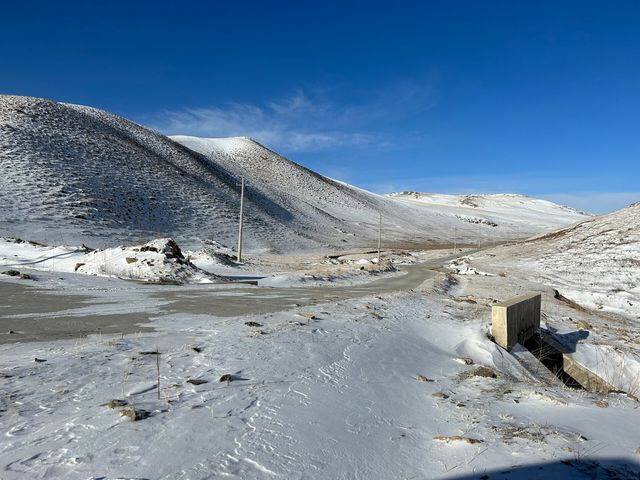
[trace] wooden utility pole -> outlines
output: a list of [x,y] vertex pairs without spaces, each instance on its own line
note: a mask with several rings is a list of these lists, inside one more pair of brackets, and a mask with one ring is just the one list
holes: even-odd
[[243,227],[243,212],[244,190],[244,179],[242,176],[241,183],[240,202],[239,225],[238,243],[237,254],[237,261],[240,262],[242,261],[242,249]]
[[381,242],[382,222],[382,215],[380,212],[379,217],[379,221],[378,242],[377,247],[378,261],[378,265],[382,264],[381,263]]

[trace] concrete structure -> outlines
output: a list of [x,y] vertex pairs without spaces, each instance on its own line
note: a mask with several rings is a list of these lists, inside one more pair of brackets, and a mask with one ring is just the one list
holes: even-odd
[[501,303],[495,304],[492,308],[492,333],[497,343],[504,348],[509,350],[518,343],[522,345],[534,335],[540,329],[541,298],[541,294],[535,293],[520,296]]
[[546,384],[559,386],[562,385],[561,380],[530,351],[518,343],[511,349],[511,353],[528,372],[532,375],[535,380],[540,381]]
[[564,371],[582,386],[585,390],[598,393],[606,394],[617,390],[598,375],[579,363],[568,354],[564,353],[563,356],[563,363]]

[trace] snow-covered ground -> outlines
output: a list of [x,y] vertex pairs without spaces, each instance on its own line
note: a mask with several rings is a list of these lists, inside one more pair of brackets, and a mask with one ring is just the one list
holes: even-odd
[[[0,417],[5,433],[0,442],[1,478],[154,478],[158,479],[241,478],[482,478],[591,478],[595,477],[638,478],[637,452],[640,421],[637,402],[620,393],[604,396],[572,390],[530,372],[486,337],[492,295],[511,293],[474,281],[504,281],[504,277],[453,276],[442,274],[413,291],[364,297],[269,314],[223,318],[210,314],[158,313],[152,323],[157,333],[88,337],[76,340],[5,345],[0,348],[3,382]],[[134,421],[123,413],[133,410],[146,418]]]
[[[469,254],[446,264],[454,274],[441,274],[412,291],[360,297],[273,313],[235,317],[180,311],[178,305],[163,306],[156,289],[147,293],[138,286],[101,287],[108,277],[91,277],[85,282],[76,282],[76,294],[121,295],[120,313],[137,312],[141,304],[151,311],[155,333],[91,336],[75,340],[10,344],[0,347],[0,362],[4,385],[0,416],[7,433],[0,444],[3,478],[272,478],[438,478],[488,475],[492,478],[572,477],[591,478],[597,474],[636,479],[639,416],[637,400],[623,394],[598,395],[568,388],[524,366],[487,339],[491,303],[535,288],[544,290],[544,328],[562,340],[577,336],[571,322],[598,325],[589,338],[578,336],[575,357],[587,363],[595,359],[600,374],[613,383],[632,380],[638,369],[628,344],[639,331],[615,316],[597,324],[597,313],[578,311],[553,297],[553,288],[499,270],[489,275],[469,271],[478,258],[493,258],[497,249]],[[112,312],[113,305],[96,302],[83,307],[83,314]],[[449,255],[448,251],[412,254],[413,260]],[[38,284],[46,288],[57,284],[55,275],[48,273]],[[143,418],[135,422],[123,414],[134,410]],[[43,247],[14,243],[12,248],[38,249]],[[340,259],[359,264],[357,253]],[[81,273],[61,269],[75,280]],[[157,386],[157,366],[160,370],[160,399]],[[323,268],[344,266],[326,262]],[[627,383],[625,387],[630,393],[635,384]],[[194,295],[186,289],[180,298]],[[397,258],[409,261],[406,252]]]
[[24,268],[54,272],[75,272],[88,275],[101,276],[112,276],[126,279],[162,283],[209,283],[220,279],[216,275],[203,270],[193,265],[189,258],[184,256],[177,244],[172,239],[157,239],[141,245],[94,250],[90,250],[85,247],[70,247],[64,246],[50,247],[17,239],[0,239],[0,267],[6,272],[19,272]]

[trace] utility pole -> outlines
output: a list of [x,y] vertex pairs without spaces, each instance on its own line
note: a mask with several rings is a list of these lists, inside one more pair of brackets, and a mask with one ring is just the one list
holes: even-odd
[[242,261],[242,248],[243,226],[243,212],[244,190],[244,177],[242,177],[241,182],[240,202],[239,225],[238,243],[237,254],[237,261],[240,262]]
[[382,222],[382,215],[380,212],[379,217],[379,221],[378,242],[377,246],[378,258],[378,265],[382,264],[381,263],[381,242]]

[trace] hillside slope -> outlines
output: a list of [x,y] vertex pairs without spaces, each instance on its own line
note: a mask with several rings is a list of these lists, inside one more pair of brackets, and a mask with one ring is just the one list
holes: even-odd
[[532,232],[552,229],[559,225],[567,225],[590,216],[589,214],[545,200],[516,194],[486,194],[452,195],[430,193],[408,192],[396,192],[387,196],[405,202],[424,206],[453,214],[460,220],[475,223],[505,225],[520,225],[523,231]]
[[[452,243],[455,236],[458,243],[471,243],[523,238],[588,218],[584,213],[546,201],[518,195],[478,195],[473,197],[478,205],[465,204],[471,197],[439,195],[459,205],[455,207],[444,203],[416,201],[413,195],[396,194],[381,196],[320,175],[291,161],[247,138],[204,138],[184,136],[171,136],[173,140],[204,155],[215,165],[219,165],[236,175],[250,178],[251,185],[266,197],[276,199],[297,217],[314,218],[310,228],[319,230],[320,234],[343,232],[342,242],[363,246],[370,245],[377,235],[379,215],[383,215],[383,239],[387,244],[392,243],[410,246],[431,243],[444,244]],[[331,221],[330,228],[326,228],[326,219]]]
[[515,271],[559,289],[563,295],[585,307],[622,314],[635,320],[640,320],[640,204],[635,204],[610,214],[590,219],[573,226],[535,237],[524,243],[499,247],[476,257],[476,263],[487,267],[498,265],[503,269]]
[[[84,242],[101,245],[159,235],[175,235],[183,241],[193,237],[232,240],[237,228],[239,179],[195,153],[163,136],[122,118],[96,109],[25,97],[1,96],[0,101],[0,201],[3,206],[1,235],[14,235],[47,242]],[[250,246],[263,246],[263,238],[253,234],[258,231],[275,243],[292,243],[304,247],[316,244],[282,224],[288,214],[276,204],[254,192],[248,192],[247,241]]]
[[386,246],[414,247],[451,243],[455,237],[459,244],[522,238],[584,219],[584,214],[548,203],[536,204],[522,197],[504,198],[504,204],[519,204],[510,214],[489,205],[456,210],[446,205],[430,205],[381,196],[326,178],[289,160],[247,138],[205,139],[190,137],[166,137],[123,118],[100,110],[28,97],[0,96],[0,236],[14,236],[55,244],[85,243],[98,247],[168,236],[187,246],[208,238],[230,246],[236,242],[240,177],[246,178],[245,235],[247,249],[257,251],[292,252],[311,249],[370,248],[376,244],[379,215],[383,216],[383,241]]

